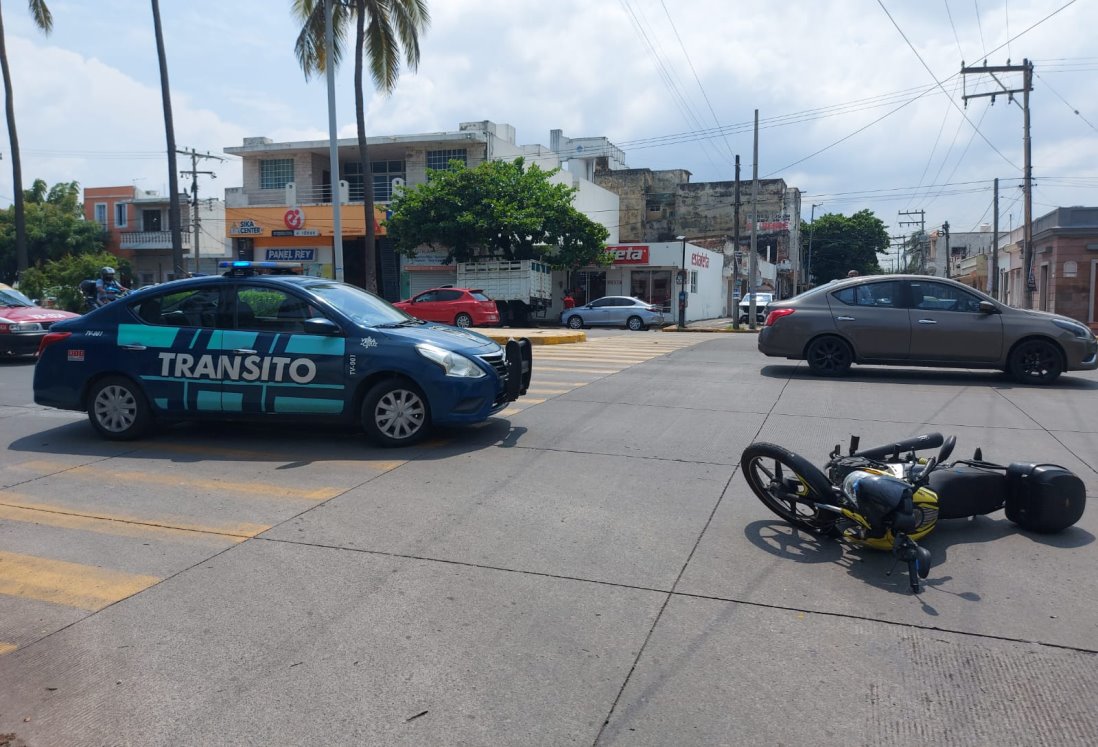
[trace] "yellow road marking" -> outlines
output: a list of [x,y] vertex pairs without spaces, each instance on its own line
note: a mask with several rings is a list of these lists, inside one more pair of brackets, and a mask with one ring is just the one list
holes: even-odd
[[527,390],[527,394],[549,394],[549,395],[566,393],[573,390],[570,388],[551,388],[531,387]]
[[94,611],[132,595],[159,582],[161,578],[123,572],[63,561],[0,551],[0,594],[36,600]]
[[0,642],[0,657],[15,650],[17,647],[15,644]]
[[[535,383],[541,383],[563,387],[569,387],[571,388],[584,386],[590,382],[565,382],[555,381],[549,378],[544,381],[539,381]],[[570,389],[564,391],[570,391]]]
[[21,496],[0,491],[0,519],[120,536],[160,538],[175,540],[182,539],[192,539],[202,535],[225,538],[237,543],[270,529],[269,525],[242,523],[229,526],[213,526],[182,523],[169,519],[159,520],[114,514],[90,513],[56,505],[28,502]]
[[505,417],[509,416],[514,415],[522,411],[525,408],[517,407],[509,407],[495,414],[498,417]]
[[343,492],[347,488],[319,488],[303,490],[268,483],[250,482],[236,482],[166,475],[134,471],[123,471],[87,465],[74,467],[42,460],[27,462],[19,465],[28,469],[46,471],[63,471],[67,474],[107,479],[113,483],[126,482],[151,484],[233,492],[270,498],[278,498],[314,502],[326,500]]
[[536,370],[541,371],[551,371],[577,373],[604,374],[612,374],[620,372],[623,369],[588,369],[577,366],[565,367],[543,366],[536,366]]
[[366,466],[386,472],[406,464],[408,460],[376,460],[365,457],[361,459],[329,460],[322,457],[316,458],[306,457],[296,454],[237,449],[230,449],[190,444],[160,442],[141,447],[145,453],[163,453],[170,456],[174,453],[191,454],[224,458],[232,458],[244,461],[274,461],[294,463],[320,461],[326,466],[344,465],[357,467]]

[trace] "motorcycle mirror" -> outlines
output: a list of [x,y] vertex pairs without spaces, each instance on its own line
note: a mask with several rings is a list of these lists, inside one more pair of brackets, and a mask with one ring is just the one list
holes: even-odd
[[936,461],[940,464],[945,462],[951,454],[954,449],[956,442],[956,437],[951,434],[945,441],[941,448]]

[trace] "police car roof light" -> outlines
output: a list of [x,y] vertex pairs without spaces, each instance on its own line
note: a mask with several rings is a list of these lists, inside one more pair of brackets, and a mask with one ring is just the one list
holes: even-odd
[[229,268],[225,275],[240,276],[255,275],[262,271],[272,274],[295,274],[295,271],[301,271],[303,267],[302,263],[292,262],[268,261],[223,260],[218,263],[219,268]]

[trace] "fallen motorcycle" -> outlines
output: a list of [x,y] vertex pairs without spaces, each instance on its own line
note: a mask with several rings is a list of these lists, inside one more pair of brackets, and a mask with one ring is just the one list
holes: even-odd
[[[776,444],[753,442],[742,453],[740,467],[749,486],[762,503],[793,527],[871,548],[891,551],[897,563],[906,562],[911,590],[919,594],[932,565],[931,552],[916,542],[931,532],[939,519],[966,518],[1005,509],[1007,518],[1025,530],[1043,533],[1058,532],[1075,524],[1083,514],[1086,501],[1085,487],[1078,477],[1059,465],[1020,462],[1003,465],[985,461],[979,448],[971,459],[945,463],[954,450],[956,439],[933,433],[859,451],[859,438],[852,436],[847,455],[836,445],[822,471],[800,455]],[[920,458],[918,452],[941,447],[936,457]]]

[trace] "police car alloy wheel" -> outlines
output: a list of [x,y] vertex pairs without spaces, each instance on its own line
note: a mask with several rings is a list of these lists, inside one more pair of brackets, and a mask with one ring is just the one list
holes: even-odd
[[399,379],[390,379],[376,384],[365,396],[362,407],[362,425],[368,437],[377,444],[383,446],[402,446],[416,443],[426,435],[430,427],[430,415],[426,399],[418,387],[408,381]]
[[122,377],[108,377],[96,383],[90,393],[88,400],[88,417],[94,428],[105,438],[112,440],[130,440],[138,437],[146,431],[151,419],[150,411],[143,395],[130,380]]

